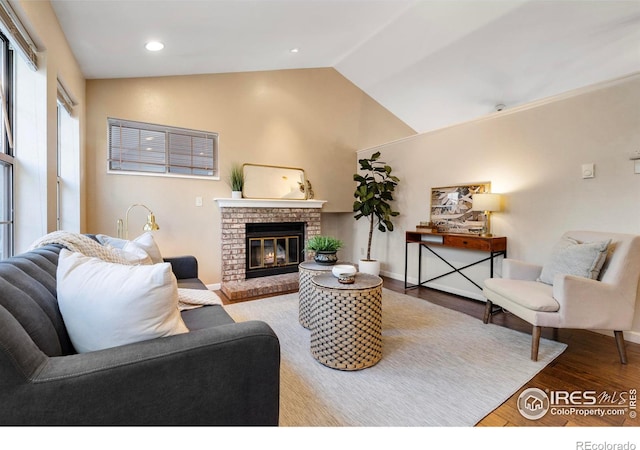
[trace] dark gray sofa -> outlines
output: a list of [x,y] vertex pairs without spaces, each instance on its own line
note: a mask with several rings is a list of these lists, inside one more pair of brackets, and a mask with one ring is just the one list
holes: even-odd
[[[56,299],[56,268],[61,245],[48,245],[0,262],[0,425],[180,425],[269,426],[278,424],[280,348],[277,336],[266,323],[255,321],[235,323],[220,305],[208,306],[182,312],[183,320],[191,332],[78,355],[70,342]],[[168,258],[181,288],[205,288],[198,278],[196,258],[191,257]]]

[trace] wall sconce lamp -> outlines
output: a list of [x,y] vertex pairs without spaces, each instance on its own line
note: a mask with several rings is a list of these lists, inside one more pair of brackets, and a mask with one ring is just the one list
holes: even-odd
[[142,204],[133,204],[127,209],[124,223],[122,219],[117,219],[117,237],[120,238],[128,239],[128,216],[130,211],[135,207],[140,206],[146,209],[149,213],[147,217],[147,222],[143,227],[143,231],[155,231],[160,229],[158,225],[155,220],[155,216],[149,208]]
[[501,198],[500,194],[484,193],[474,194],[472,198],[472,210],[478,211],[482,211],[485,216],[485,222],[480,236],[492,237],[491,230],[490,217],[492,212],[500,211],[501,202]]

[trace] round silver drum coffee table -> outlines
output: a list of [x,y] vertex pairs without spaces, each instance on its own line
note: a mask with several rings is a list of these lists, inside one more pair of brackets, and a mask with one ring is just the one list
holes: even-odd
[[315,290],[311,308],[311,353],[315,359],[324,365],[338,370],[360,370],[374,365],[382,358],[382,279],[373,275],[358,273],[353,284],[342,284],[331,274],[316,275],[311,280]]
[[[319,264],[311,260],[300,263],[298,267],[299,271],[299,323],[304,327],[310,329],[311,304],[314,288],[310,281],[314,276],[322,274],[330,273],[335,265],[325,265]],[[338,263],[341,264],[348,264],[346,263]]]

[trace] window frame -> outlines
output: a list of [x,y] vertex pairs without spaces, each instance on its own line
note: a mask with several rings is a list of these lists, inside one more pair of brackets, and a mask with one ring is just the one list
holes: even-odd
[[[4,257],[13,256],[15,249],[15,198],[14,194],[15,188],[14,182],[15,154],[15,148],[13,148],[7,135],[7,128],[5,124],[5,109],[0,107],[0,162],[1,170],[7,170],[6,178],[0,191],[4,196],[5,210],[0,213],[0,226],[7,226],[6,234],[7,242],[0,241],[0,254]],[[13,114],[14,106],[14,66],[13,62],[14,54],[7,37],[0,32],[0,69],[4,70],[0,75],[7,83],[0,82],[0,86],[3,90],[2,94],[6,100],[6,112],[9,130],[12,134],[11,141],[15,146],[14,134],[14,118]],[[2,219],[6,214],[6,220]]]
[[62,184],[63,182],[61,173],[62,155],[61,117],[61,110],[63,106],[58,99],[56,107],[56,127],[57,133],[56,156],[56,229],[61,231],[62,219]]
[[[107,174],[130,175],[196,179],[215,180],[220,180],[219,167],[219,134],[215,132],[204,131],[135,121],[108,117],[107,122]],[[154,165],[158,168],[164,167],[164,171],[155,171],[114,169],[111,163],[121,161],[113,157],[114,149],[112,141],[112,127],[117,127],[134,129],[139,132],[158,133],[164,133],[164,162],[160,164],[154,164],[146,163],[142,158],[129,160],[133,164],[141,164]],[[172,150],[171,145],[171,136],[179,136],[177,135],[191,138],[210,139],[212,143],[212,167],[186,166],[180,166],[171,163]],[[190,174],[171,172],[171,169],[179,167],[189,170],[210,170],[212,175]],[[141,144],[137,150],[141,152]]]

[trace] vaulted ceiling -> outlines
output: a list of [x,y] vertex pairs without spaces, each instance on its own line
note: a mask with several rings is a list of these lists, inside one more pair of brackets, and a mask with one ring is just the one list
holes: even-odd
[[[158,76],[303,68],[333,67],[419,133],[494,113],[497,104],[513,107],[596,83],[640,72],[640,0],[625,1],[549,0],[412,0],[197,0],[126,0],[52,0],[51,2],[77,60],[87,79]],[[145,42],[154,39],[165,43],[164,51],[151,53],[144,49]]]

